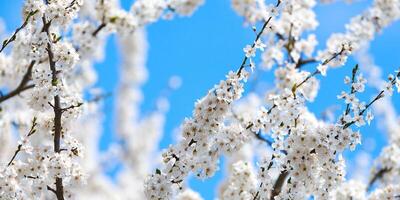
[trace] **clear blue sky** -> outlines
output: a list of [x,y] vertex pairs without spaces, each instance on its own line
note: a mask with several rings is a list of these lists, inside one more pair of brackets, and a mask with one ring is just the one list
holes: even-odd
[[[150,77],[149,81],[144,87],[145,100],[142,108],[144,113],[148,112],[153,108],[155,100],[166,86],[169,78],[173,75],[178,75],[183,78],[183,86],[171,96],[171,109],[167,116],[165,134],[159,148],[165,148],[174,140],[173,131],[182,121],[186,117],[190,117],[195,100],[200,98],[229,71],[237,69],[243,56],[242,47],[252,42],[254,35],[249,27],[244,27],[242,19],[233,12],[229,0],[209,0],[190,18],[177,18],[172,21],[162,21],[151,25],[147,28],[150,47],[149,49],[148,66]],[[320,43],[318,47],[323,47],[327,38],[331,33],[344,31],[344,24],[348,22],[349,18],[357,14],[369,6],[372,1],[360,0],[353,4],[337,3],[329,5],[317,5],[316,10],[320,24],[316,32]],[[376,40],[372,42],[370,51],[374,56],[376,64],[384,67],[384,74],[390,73],[400,65],[400,58],[398,48],[400,41],[400,23],[395,23],[384,31]],[[309,106],[318,116],[324,109],[332,105],[341,105],[336,96],[345,87],[342,83],[343,77],[350,74],[351,68],[355,63],[351,58],[346,67],[328,72],[328,77],[321,80],[321,91],[315,102]],[[105,62],[96,65],[99,75],[99,81],[97,85],[107,91],[114,91],[118,77],[118,66],[120,60],[115,43],[115,36],[108,41]],[[1,0],[0,15],[7,25],[7,30],[11,31],[21,24],[21,16],[20,18],[22,0]],[[103,150],[115,139],[113,127],[113,98],[108,98],[105,103],[106,119],[104,123],[104,134],[99,148]],[[205,199],[214,199],[214,189],[219,183],[222,173],[218,173],[215,178],[204,182],[195,180],[190,181],[190,185],[202,194]],[[372,152],[373,156],[377,155],[381,146],[385,143],[385,136],[377,130],[375,121],[370,127],[362,128],[363,138],[374,137],[378,146]],[[358,151],[368,149],[368,147],[359,147],[357,152],[346,153],[346,157],[353,161]],[[271,83],[272,75],[263,73],[263,82]],[[395,95],[396,109],[400,108],[400,95]],[[129,7],[133,0],[123,0],[122,3],[125,8]],[[366,101],[376,91],[370,89],[365,95]],[[307,66],[311,71],[316,67],[311,65]]]

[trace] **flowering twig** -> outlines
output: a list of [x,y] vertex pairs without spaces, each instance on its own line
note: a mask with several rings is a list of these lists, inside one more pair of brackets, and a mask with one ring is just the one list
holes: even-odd
[[33,88],[34,86],[33,84],[29,85],[28,84],[28,83],[31,78],[32,69],[35,63],[35,61],[31,61],[31,62],[28,67],[28,68],[21,81],[17,88],[16,88],[7,94],[3,96],[4,95],[0,96],[0,103],[17,95],[28,89]]
[[[353,68],[352,72],[351,85],[351,90],[350,94],[354,94],[356,91],[353,85],[354,81],[355,83],[355,79],[359,66],[358,68],[358,64],[355,64],[357,65]],[[347,104],[346,109],[345,115],[349,114],[350,110],[350,104]]]
[[[26,138],[27,138],[34,134],[36,131],[35,126],[36,128],[37,122],[36,123],[37,118],[35,116],[32,121],[32,125],[30,129],[30,130],[26,136]],[[20,152],[22,147],[22,143],[18,145],[17,149],[9,162],[8,162],[7,166],[10,166],[15,159],[19,152]]]
[[[256,44],[256,43],[260,38],[267,26],[271,20],[273,16],[270,16],[264,23],[261,29],[258,34],[257,34],[255,39],[252,45],[251,44],[251,48],[254,48]],[[248,58],[249,57],[245,56],[239,69],[237,72],[237,75],[240,75],[245,66],[248,59]],[[278,1],[275,7],[278,7],[280,5],[281,1],[282,0],[278,0]]]
[[[255,137],[261,141],[265,142],[270,146],[272,146],[272,142],[268,140],[265,138],[261,137],[260,133],[257,133],[253,131],[251,131],[255,136]],[[267,114],[270,114],[271,113],[273,109],[277,107],[278,106],[274,105],[267,111]],[[248,130],[255,125],[253,124],[255,123],[250,123],[246,128],[246,130]]]
[[17,33],[27,26],[28,23],[30,18],[38,12],[38,10],[36,10],[34,11],[29,12],[22,25],[16,29],[11,37],[3,41],[2,48],[1,46],[0,53],[12,42],[15,41]]
[[64,112],[70,109],[78,108],[79,107],[83,105],[83,103],[79,103],[76,105],[72,105],[68,107],[64,108],[61,108],[61,111]]
[[[378,94],[379,95],[376,95],[374,99],[367,104],[364,109],[363,109],[357,114],[361,116],[362,115],[378,100],[384,97],[385,96],[384,94],[385,90],[381,90]],[[345,129],[349,127],[355,123],[356,121],[353,120],[353,121],[346,123],[343,127],[343,129]],[[396,78],[394,78],[391,82],[391,86],[395,85],[396,83]],[[396,75],[397,78],[400,78],[400,70]]]
[[298,88],[304,84],[311,78],[321,73],[320,72],[319,70],[318,70],[316,70],[308,76],[301,82],[299,84],[295,84],[292,88],[292,91],[294,95],[295,93],[295,92]]
[[[296,90],[305,83],[311,78],[316,75],[320,74],[321,73],[317,68],[315,71],[308,76],[301,82],[299,84],[295,84],[292,88],[292,92],[295,93]],[[336,58],[340,55],[345,51],[345,48],[342,46],[341,50],[339,52],[335,53],[329,58],[323,61],[322,64],[322,65],[326,65],[331,61]]]

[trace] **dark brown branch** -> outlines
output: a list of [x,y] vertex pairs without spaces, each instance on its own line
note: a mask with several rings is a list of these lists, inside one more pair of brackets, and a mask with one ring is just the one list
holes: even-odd
[[327,64],[336,58],[337,58],[337,56],[341,55],[345,50],[344,46],[342,46],[341,50],[339,52],[335,53],[334,53],[332,57],[326,60],[322,63],[322,65],[326,65]]
[[0,96],[0,103],[9,99],[21,93],[26,90],[33,88],[34,86],[33,84],[29,85],[28,84],[29,80],[30,82],[33,67],[35,63],[35,61],[31,61],[31,62],[28,67],[28,68],[21,81],[17,88],[16,88],[7,94],[3,96]]
[[[255,39],[251,47],[252,48],[254,48],[256,44],[256,43],[260,38],[270,21],[271,21],[272,17],[271,15],[264,23],[259,33],[257,34]],[[239,69],[237,73],[237,75],[240,75],[245,66],[248,59],[248,58],[249,57],[245,56]],[[275,7],[278,7],[280,5],[281,1],[282,0],[278,0],[278,1]]]
[[[53,107],[54,115],[54,152],[59,153],[61,152],[60,145],[61,141],[62,129],[62,116],[63,110],[61,107],[61,102],[60,97],[61,96],[58,95],[54,96],[54,103]],[[54,54],[50,43],[47,43],[47,51],[49,59],[49,66],[52,73],[52,85],[56,87],[59,81],[57,77],[59,72],[57,71],[54,59]],[[52,191],[56,194],[57,200],[64,200],[64,193],[63,182],[62,178],[56,177],[56,189],[50,190]],[[44,23],[43,31],[46,32],[50,40],[51,33],[50,35],[50,33],[49,28],[51,24],[51,21],[47,22],[46,21],[45,17],[43,15],[43,25]]]
[[274,185],[273,190],[272,190],[270,199],[273,200],[274,200],[275,197],[280,194],[281,191],[287,177],[288,177],[289,173],[289,172],[285,170],[286,171],[282,171],[278,177]]
[[15,152],[11,159],[8,163],[7,166],[10,166],[18,154],[21,150],[22,144],[19,144],[16,151]]
[[[106,23],[105,21],[106,17],[104,13],[103,12],[102,20],[101,18],[101,23],[92,34],[93,37],[96,37],[99,32],[104,28],[105,28],[107,24]],[[104,6],[104,0],[100,0],[100,6]]]
[[52,188],[49,186],[47,186],[47,189],[55,194],[57,194],[56,190]]
[[92,36],[95,37],[96,37],[99,32],[104,28],[105,28],[107,24],[103,22],[95,29],[97,30],[93,31]]
[[12,36],[8,39],[4,40],[2,46],[0,50],[0,54],[11,42],[15,41],[17,33],[27,26],[28,23],[30,18],[38,12],[36,9],[35,11],[33,11],[29,12],[27,16],[22,25],[15,30]]
[[73,7],[76,2],[76,0],[74,0],[72,1],[71,2],[66,8],[65,6],[65,10],[66,10]]
[[[54,103],[53,107],[54,115],[54,150],[56,153],[60,153],[61,151],[60,147],[62,131],[62,121],[61,123],[63,109],[62,111],[60,100],[60,96],[57,94],[54,98]],[[52,52],[50,43],[48,43],[48,47],[47,51],[48,51],[50,67],[52,72],[52,83],[55,87],[57,85],[58,81],[57,75],[58,73],[56,69],[54,60],[53,59],[53,52]],[[57,177],[56,180],[56,195],[58,200],[64,200],[63,191],[63,187],[62,178]]]
[[303,59],[305,60],[300,59],[296,64],[296,68],[300,69],[301,67],[307,64],[314,63],[318,61],[313,58],[309,58],[311,59]]
[[387,173],[391,171],[391,169],[383,168],[384,169],[380,169],[372,178],[369,182],[367,187],[367,191],[369,191],[375,182],[380,179]]
[[259,186],[260,189],[258,190],[257,191],[253,198],[253,200],[256,200],[258,198],[260,191],[261,187],[262,189],[263,183],[262,181]]

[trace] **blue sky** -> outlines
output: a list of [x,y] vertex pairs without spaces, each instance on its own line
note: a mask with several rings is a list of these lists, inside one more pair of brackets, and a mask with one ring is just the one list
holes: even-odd
[[[148,113],[153,107],[162,90],[166,88],[169,78],[174,75],[182,76],[183,83],[182,87],[170,96],[171,106],[167,118],[164,136],[159,147],[164,148],[174,141],[173,131],[181,123],[184,118],[191,116],[194,102],[206,94],[208,90],[221,80],[229,70],[236,70],[240,64],[243,54],[242,48],[253,41],[254,34],[249,27],[244,27],[241,17],[237,16],[231,8],[229,0],[208,0],[191,18],[177,18],[171,21],[160,21],[147,27],[149,46],[149,51],[147,64],[150,76],[148,82],[143,88],[145,96],[145,100],[142,106],[143,113]],[[320,24],[316,32],[320,48],[325,47],[325,41],[332,32],[344,32],[344,25],[348,22],[349,18],[359,13],[370,5],[372,1],[361,0],[351,4],[347,4],[340,2],[328,5],[319,5],[315,8]],[[388,74],[400,66],[400,58],[398,49],[400,28],[400,23],[397,22],[384,30],[371,44],[370,52],[374,55],[375,63],[383,67],[384,74]],[[310,104],[310,109],[318,115],[325,109],[333,105],[338,105],[342,106],[336,97],[343,89],[347,90],[342,83],[343,77],[350,74],[355,62],[351,58],[346,66],[337,70],[330,70],[326,78],[321,79],[321,89],[318,97],[315,102]],[[99,75],[99,81],[97,85],[107,91],[111,91],[115,89],[118,78],[118,66],[120,62],[115,37],[111,37],[107,45],[105,61],[96,65]],[[0,14],[7,26],[8,31],[14,30],[21,22],[21,10],[22,0],[1,0]],[[104,133],[99,148],[103,150],[114,140],[113,97],[106,99],[104,110],[107,115],[104,124]],[[219,172],[214,179],[203,181],[191,180],[190,185],[196,190],[200,192],[205,199],[214,199],[214,189],[218,184],[223,174]],[[376,129],[376,121],[369,127],[361,129],[364,138],[374,137],[377,147],[371,152],[374,157],[379,153],[379,149],[386,143],[384,134]],[[370,147],[359,147],[357,152],[346,152],[346,157],[353,161],[360,150],[369,152]],[[263,81],[270,86],[272,82],[272,73],[263,73]],[[376,91],[371,89],[364,95],[366,102]],[[400,105],[400,94],[393,98],[399,111]],[[123,0],[122,5],[127,8],[134,0]],[[311,65],[306,68],[314,71],[315,66]]]

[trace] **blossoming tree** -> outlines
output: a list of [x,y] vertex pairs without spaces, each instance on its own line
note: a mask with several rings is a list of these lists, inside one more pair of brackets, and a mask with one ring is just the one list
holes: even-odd
[[[272,3],[261,0],[232,0],[232,7],[255,32],[255,39],[244,47],[243,61],[195,103],[192,116],[185,119],[180,126],[180,140],[161,152],[162,162],[157,164],[152,157],[158,154],[157,147],[164,126],[167,99],[162,96],[156,109],[149,115],[142,116],[139,108],[142,100],[141,86],[147,81],[145,25],[164,19],[172,19],[175,15],[189,16],[202,4],[204,0],[135,0],[128,11],[122,9],[116,0],[24,0],[22,24],[3,41],[0,51],[0,156],[0,199],[169,199],[194,200],[201,199],[201,195],[191,190],[186,183],[189,175],[204,179],[212,177],[220,167],[219,161],[224,155],[227,159],[227,174],[219,190],[219,199],[393,199],[400,198],[400,125],[390,96],[400,91],[400,70],[393,66],[393,73],[384,78],[378,73],[380,68],[372,63],[366,50],[370,42],[389,25],[400,18],[400,0],[375,0],[370,7],[350,20],[344,33],[335,33],[327,40],[325,49],[315,49],[318,42],[314,33],[318,23],[313,8],[318,3],[330,3],[330,1],[302,0],[278,0]],[[101,130],[102,100],[109,95],[93,88],[97,75],[92,65],[102,60],[105,42],[112,33],[118,36],[123,59],[117,91],[113,96],[117,102],[115,106],[118,137],[120,141],[108,153],[99,153],[97,147]],[[386,128],[389,140],[371,170],[369,183],[345,180],[346,168],[342,153],[346,150],[353,150],[359,146],[362,135],[358,129],[374,120],[374,113]],[[319,81],[336,69],[346,65],[350,74],[343,79],[348,88],[336,96],[344,102],[345,108],[335,120],[328,121],[318,117],[306,107],[318,96]],[[248,79],[261,71],[274,71],[275,86],[261,94],[246,94],[244,88]],[[108,163],[121,162],[124,167],[114,181],[109,181],[104,172]],[[379,91],[370,99],[359,98],[367,88],[367,84]],[[348,66],[345,61],[355,52],[360,65]],[[172,77],[169,90],[179,86],[179,79]],[[261,62],[252,61],[260,52]]]

